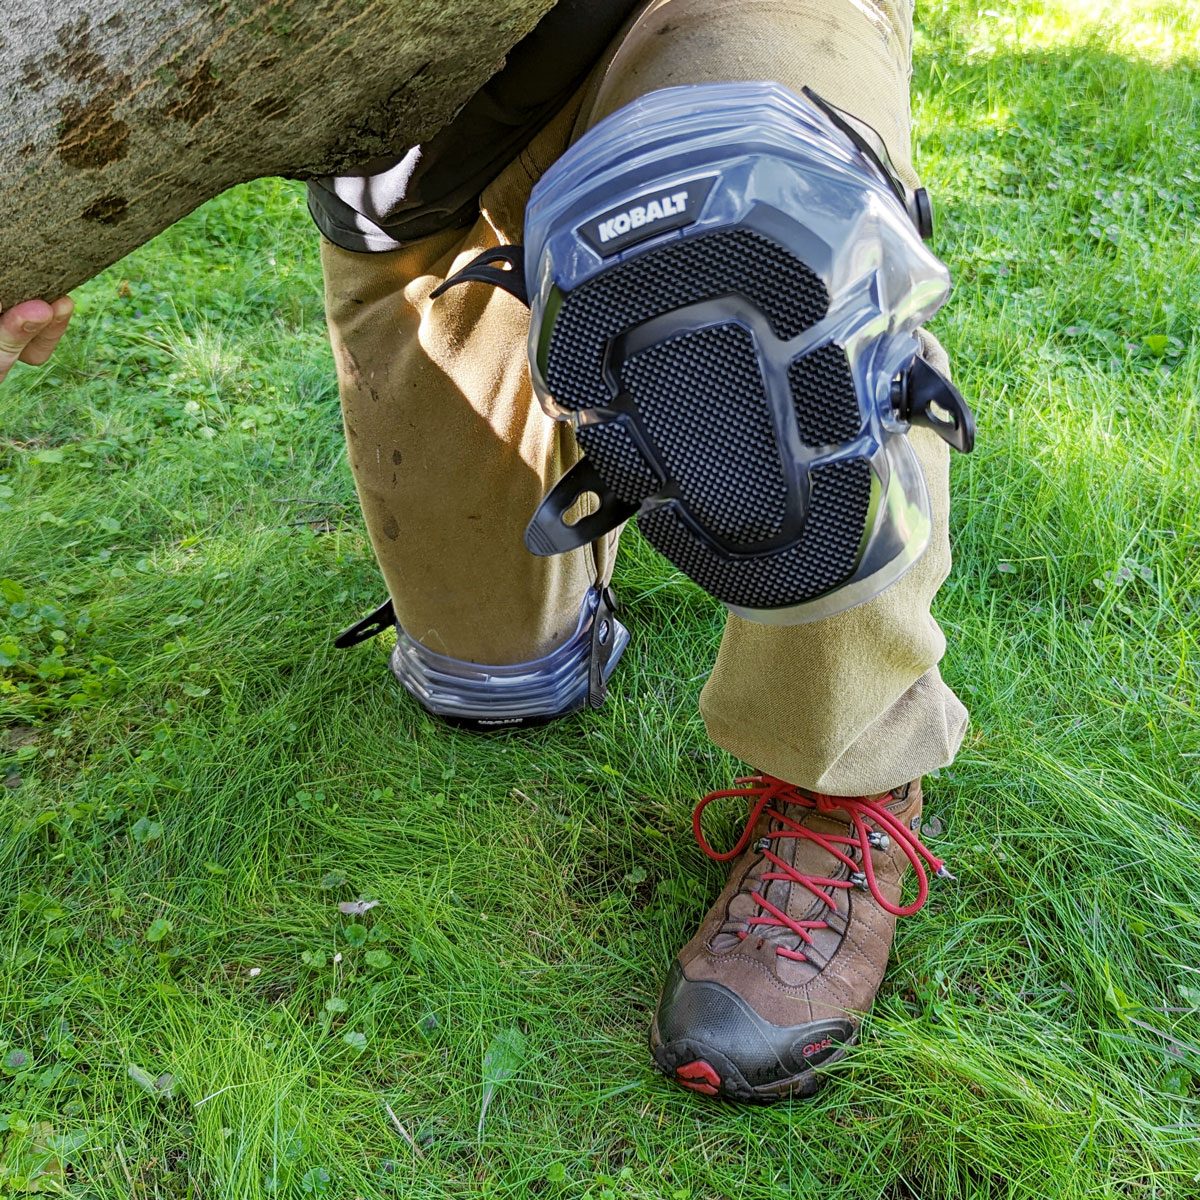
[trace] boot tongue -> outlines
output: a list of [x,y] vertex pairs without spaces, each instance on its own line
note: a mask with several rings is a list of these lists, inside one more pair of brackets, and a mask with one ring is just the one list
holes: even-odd
[[[781,873],[781,869],[759,852],[729,906],[726,919],[710,944],[718,952],[740,944],[764,942],[803,952],[806,945],[793,931],[782,925],[747,924],[753,917],[772,915],[759,905],[753,894],[757,892],[776,908],[798,921],[819,920],[832,911],[805,886],[790,880],[760,881],[764,874]],[[771,852],[794,868],[798,873],[812,877],[840,879],[847,877],[848,869],[813,840],[800,836],[770,837],[766,845]],[[787,806],[779,809],[792,819],[819,833],[845,836],[850,829],[849,815],[841,809],[819,814],[805,807]],[[752,853],[766,835],[788,831],[793,827],[766,815],[757,823],[748,855]]]

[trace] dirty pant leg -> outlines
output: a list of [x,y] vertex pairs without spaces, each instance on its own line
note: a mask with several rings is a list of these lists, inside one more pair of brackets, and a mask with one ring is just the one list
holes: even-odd
[[520,240],[525,203],[542,156],[560,154],[576,114],[568,109],[483,194],[479,217],[471,228],[446,231],[389,253],[353,253],[323,242],[327,318],[338,374],[349,460],[372,544],[402,628],[426,647],[452,657],[484,664],[507,664],[535,659],[566,640],[574,631],[586,591],[609,567],[607,546],[550,558],[536,558],[523,546],[524,527],[544,493],[579,457],[571,429],[547,418],[533,397],[526,358],[528,310],[504,291],[477,285],[456,286],[434,302],[429,292],[486,248]]
[[[911,437],[933,500],[933,537],[925,554],[899,582],[869,603],[817,623],[787,627],[764,626],[729,616],[715,667],[700,700],[709,735],[719,745],[759,769],[799,785],[832,794],[866,794],[880,792],[952,761],[965,732],[967,711],[942,680],[937,665],[946,650],[944,636],[930,613],[931,602],[950,567],[948,449],[934,434],[915,429]],[[836,0],[652,0],[592,83],[579,124],[587,126],[648,91],[675,85],[730,80],[775,80],[797,91],[806,86],[872,125],[883,137],[900,174],[915,187],[910,148],[911,3]],[[926,336],[925,354],[938,369],[949,370],[940,346]]]

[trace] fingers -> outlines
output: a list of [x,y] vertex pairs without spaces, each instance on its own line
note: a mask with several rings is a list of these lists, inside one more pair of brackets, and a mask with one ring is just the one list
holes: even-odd
[[0,313],[0,382],[4,379],[14,363],[20,359],[37,365],[46,361],[65,328],[74,307],[69,297],[62,297],[52,306],[41,300],[30,300],[18,304],[6,312]]
[[53,352],[66,329],[74,310],[73,300],[69,296],[60,298],[53,302],[51,320],[41,331],[34,336],[20,356],[20,361],[37,366],[46,362]]

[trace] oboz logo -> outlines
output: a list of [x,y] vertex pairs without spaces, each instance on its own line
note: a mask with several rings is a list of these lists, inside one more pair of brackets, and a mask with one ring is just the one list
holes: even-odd
[[599,254],[606,256],[616,253],[642,239],[692,223],[696,220],[715,181],[714,176],[690,181],[669,190],[658,190],[636,198],[581,226],[579,232]]
[[833,1043],[833,1039],[829,1037],[821,1040],[809,1043],[804,1046],[802,1052],[804,1058],[809,1058],[830,1048]]
[[600,241],[605,244],[616,237],[647,224],[662,221],[665,217],[674,216],[686,212],[689,193],[684,190],[652,200],[646,206],[638,205],[599,223],[598,230]]

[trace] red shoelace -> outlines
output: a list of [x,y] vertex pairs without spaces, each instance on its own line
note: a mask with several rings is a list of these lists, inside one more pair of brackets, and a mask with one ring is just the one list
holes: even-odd
[[[804,887],[830,910],[836,910],[832,890],[856,888],[868,891],[882,908],[897,918],[912,915],[924,906],[930,889],[927,868],[940,878],[953,879],[943,862],[925,847],[918,836],[884,806],[892,797],[843,797],[804,792],[792,785],[768,775],[758,774],[737,779],[733,788],[708,793],[697,805],[693,814],[693,828],[698,845],[705,855],[718,862],[728,862],[744,852],[763,813],[783,826],[764,835],[755,846],[777,870],[762,873],[759,882],[786,881]],[[883,895],[877,881],[871,855],[872,849],[889,849],[892,838],[913,866],[918,882],[918,895],[908,906],[895,906]],[[746,825],[734,848],[718,853],[706,840],[701,827],[703,811],[712,801],[727,798],[742,798],[751,805]],[[851,877],[843,880],[802,874],[769,848],[772,841],[800,837],[814,842],[849,869]],[[753,927],[780,927],[788,929],[805,945],[813,944],[812,931],[828,927],[826,920],[795,920],[756,891],[750,894],[762,912],[746,921],[747,928],[737,933],[744,940]],[[783,811],[788,806],[812,809],[825,814],[840,809],[850,817],[854,835],[826,834],[807,828]],[[776,954],[799,961],[808,961],[802,952],[777,945]],[[857,848],[861,857],[857,861],[841,847]]]

